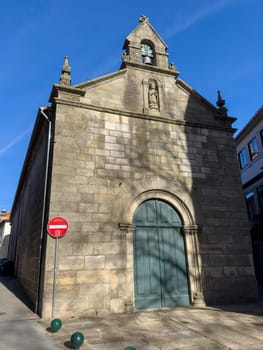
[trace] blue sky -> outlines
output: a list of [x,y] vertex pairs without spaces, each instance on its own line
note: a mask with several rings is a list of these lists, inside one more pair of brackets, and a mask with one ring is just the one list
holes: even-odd
[[108,0],[93,1],[83,0],[9,0],[1,2],[0,27],[0,62],[1,70],[0,89],[1,125],[0,154],[1,174],[0,209],[11,209],[14,196],[38,108],[47,105],[52,85],[58,82],[65,54],[69,56],[73,85],[114,71],[119,69],[123,44],[126,37],[138,24],[138,17],[143,14],[150,18],[150,22],[168,45],[169,61],[174,63],[181,73],[180,77],[212,103],[216,102],[218,89],[220,89],[230,115],[239,118],[234,125],[239,131],[263,104],[263,23],[262,19],[263,7],[263,0],[165,0],[134,0],[130,1]]

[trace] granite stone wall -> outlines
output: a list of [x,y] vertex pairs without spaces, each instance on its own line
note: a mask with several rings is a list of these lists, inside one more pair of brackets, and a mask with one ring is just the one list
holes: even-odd
[[47,130],[48,124],[44,122],[37,130],[37,142],[34,147],[28,153],[26,159],[26,170],[14,203],[12,214],[12,225],[9,260],[14,261],[14,272],[33,305],[36,305],[39,291],[38,284],[40,277],[41,259],[40,255],[42,251],[40,247],[43,243],[41,237],[43,209],[43,205],[47,148],[48,137]]
[[[56,312],[69,316],[84,314],[98,315],[107,312],[121,312],[126,310],[128,305],[134,306],[133,257],[132,229],[120,230],[120,222],[132,226],[132,207],[135,200],[144,193],[164,194],[167,201],[175,195],[188,210],[192,219],[188,223],[197,224],[198,251],[192,242],[191,233],[185,235],[190,286],[190,298],[193,302],[200,278],[204,303],[210,304],[245,300],[255,297],[254,275],[248,229],[231,130],[221,126],[220,122],[215,123],[213,114],[206,113],[194,124],[194,114],[198,115],[197,102],[188,97],[180,98],[185,104],[184,113],[169,118],[166,114],[155,117],[119,111],[100,107],[91,109],[85,96],[82,102],[72,103],[71,92],[56,99],[56,124],[50,207],[50,216],[62,215],[68,219],[70,228],[66,236],[59,241],[59,254],[57,278]],[[43,316],[50,314],[54,252],[54,241],[48,237],[46,264]],[[99,95],[103,101],[101,86]],[[105,101],[109,98],[107,91]],[[120,109],[120,101],[116,105]],[[205,118],[210,118],[205,124]]]

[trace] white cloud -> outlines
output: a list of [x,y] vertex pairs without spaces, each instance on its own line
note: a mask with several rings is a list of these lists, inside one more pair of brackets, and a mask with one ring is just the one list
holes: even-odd
[[25,130],[11,141],[11,142],[6,145],[1,149],[0,150],[0,157],[4,155],[6,152],[17,144],[23,139],[25,138],[27,134],[31,131],[31,128],[29,128]]
[[166,35],[163,35],[166,39],[175,35],[178,33],[183,31],[194,25],[195,23],[199,22],[208,17],[220,11],[225,7],[237,1],[238,0],[218,0],[213,2],[209,1],[196,2],[200,7],[193,9],[192,13],[188,12],[187,14],[185,13],[177,14],[175,19],[175,23],[166,31]]

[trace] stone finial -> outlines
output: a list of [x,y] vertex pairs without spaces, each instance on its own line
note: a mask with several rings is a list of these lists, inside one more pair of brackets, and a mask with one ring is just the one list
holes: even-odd
[[176,67],[172,61],[169,65],[169,69],[174,70],[175,72],[176,68]]
[[150,19],[146,17],[147,16],[141,15],[139,18],[139,22],[143,23],[148,21]]
[[59,84],[64,85],[70,86],[71,84],[71,75],[70,77],[71,67],[70,68],[69,63],[68,56],[65,56],[64,63],[62,67],[62,72],[61,72]]
[[218,107],[218,109],[222,114],[227,115],[227,111],[228,111],[226,107],[225,106],[225,101],[221,96],[221,94],[219,90],[218,89],[217,95],[218,93],[218,98],[216,103]]

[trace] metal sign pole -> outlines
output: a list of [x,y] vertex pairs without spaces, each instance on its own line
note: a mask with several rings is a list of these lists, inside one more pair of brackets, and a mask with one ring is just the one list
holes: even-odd
[[50,236],[56,239],[55,247],[54,264],[53,286],[52,299],[51,320],[55,319],[54,318],[55,301],[56,287],[56,277],[57,267],[58,247],[58,239],[64,236],[68,230],[69,226],[67,220],[62,217],[58,216],[49,220],[47,227],[47,230]]
[[52,301],[52,305],[51,320],[55,319],[54,318],[55,299],[56,287],[56,278],[57,266],[58,248],[58,237],[56,237],[55,250],[54,263],[54,267],[53,284]]

